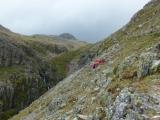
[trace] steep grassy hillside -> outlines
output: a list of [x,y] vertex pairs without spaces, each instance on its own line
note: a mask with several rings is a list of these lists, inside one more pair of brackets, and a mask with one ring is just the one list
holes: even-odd
[[[27,36],[14,33],[2,26],[0,26],[0,118],[3,120],[7,119],[20,110],[24,108],[29,105],[32,101],[36,99],[45,92],[49,89],[55,85],[65,77],[66,77],[68,72],[65,66],[69,65],[71,61],[85,53],[85,50],[81,50],[78,55],[74,53],[83,47],[88,44],[77,40],[68,40],[52,36],[43,35],[39,35]],[[58,66],[57,62],[61,61],[62,66]],[[68,56],[63,57],[63,62],[61,58],[63,54]],[[78,59],[77,62],[82,60]],[[87,49],[89,46],[84,48]]]
[[96,44],[89,49],[94,50],[97,55],[93,60],[104,58],[106,62],[95,69],[91,68],[90,64],[85,65],[84,67],[71,75],[59,83],[49,91],[42,96],[25,109],[21,111],[18,115],[14,116],[11,120],[63,120],[131,120],[159,120],[160,118],[160,72],[160,4],[160,0],[153,0],[149,3],[133,17],[129,23],[121,29],[104,40]]

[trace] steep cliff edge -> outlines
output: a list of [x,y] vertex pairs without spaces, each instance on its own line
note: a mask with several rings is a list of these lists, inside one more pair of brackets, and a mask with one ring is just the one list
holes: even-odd
[[[79,41],[71,40],[67,41],[63,39],[58,39],[54,37],[39,35],[35,36],[27,36],[14,33],[2,26],[0,26],[0,119],[4,120],[7,119],[20,110],[24,108],[30,104],[30,103],[56,84],[65,77],[66,77],[68,72],[66,66],[70,64],[70,61],[75,58],[73,57],[80,56],[85,50],[78,55],[72,55],[73,52],[77,51],[77,49],[87,49],[86,43]],[[65,57],[62,62],[64,67],[58,67],[56,62],[59,61],[62,54],[67,54],[71,57]],[[55,58],[57,61],[53,62]],[[81,60],[77,58],[77,61]]]
[[12,120],[158,120],[160,117],[160,71],[160,6],[160,0],[153,0],[149,3],[133,17],[129,23],[121,29],[103,41],[94,45],[91,49],[96,49],[97,56],[93,60],[104,58],[106,62],[95,69],[91,68],[90,64],[86,65],[76,72],[72,74],[43,95],[29,106],[11,119]]

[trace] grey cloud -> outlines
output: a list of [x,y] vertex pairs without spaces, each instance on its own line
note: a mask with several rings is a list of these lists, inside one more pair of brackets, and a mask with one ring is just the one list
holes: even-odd
[[0,24],[5,26],[16,32],[24,34],[33,34],[37,33],[42,34],[59,34],[64,32],[68,32],[73,34],[79,38],[79,39],[86,40],[93,42],[100,40],[118,29],[128,22],[133,14],[143,7],[149,0],[4,0],[6,1],[0,0]]

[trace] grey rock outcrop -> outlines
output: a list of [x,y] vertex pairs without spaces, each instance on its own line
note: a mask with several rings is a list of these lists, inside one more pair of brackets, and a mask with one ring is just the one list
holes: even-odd
[[[129,89],[131,88],[124,88],[116,98],[115,102],[111,105],[107,107],[107,116],[109,116],[109,119],[114,120],[139,120],[143,119],[145,120],[149,118],[150,117],[146,115],[146,111],[148,110],[153,111],[159,111],[159,107],[160,107],[158,103],[160,102],[160,99],[155,98],[150,96],[150,95],[139,94]],[[155,102],[156,101],[158,102]]]
[[138,56],[136,55],[132,55],[130,56],[125,58],[123,62],[119,64],[115,71],[116,75],[120,78],[118,79],[124,79],[133,78],[137,76],[137,71],[136,70],[138,66],[136,63],[138,60]]
[[0,37],[0,66],[3,67],[7,66],[18,65],[23,64],[25,57],[24,57],[25,55],[23,51],[15,46],[16,45],[11,44],[10,42],[5,39]]
[[139,79],[144,77],[150,74],[152,74],[158,71],[159,71],[160,67],[159,69],[160,63],[160,58],[159,56],[160,52],[159,43],[157,44],[153,47],[149,49],[145,52],[143,52],[139,55],[134,55],[136,54],[130,55],[131,56],[125,58],[118,66],[114,68],[114,74],[120,79],[128,79],[137,78]]
[[138,78],[141,78],[149,74],[151,74],[158,71],[159,70],[159,66],[160,62],[159,64],[160,59],[159,54],[160,54],[160,50],[159,45],[160,45],[158,42],[158,44],[151,48],[150,48],[149,52],[143,53],[140,55],[139,62],[140,60],[139,65],[139,67],[137,75],[138,75]]

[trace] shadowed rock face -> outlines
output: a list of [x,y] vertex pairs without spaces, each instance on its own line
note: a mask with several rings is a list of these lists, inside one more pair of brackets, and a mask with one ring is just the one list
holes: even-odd
[[25,56],[24,52],[20,49],[19,49],[14,45],[10,43],[8,43],[10,42],[2,38],[0,38],[0,65],[1,67],[5,67],[14,65],[18,65],[23,64]]
[[[60,41],[55,38],[44,36],[36,37],[19,35],[12,32],[0,25],[0,117],[2,120],[6,120],[6,119],[19,111],[29,105],[32,101],[36,99],[49,89],[55,85],[65,77],[65,76],[60,73],[57,68],[56,64],[52,63],[55,57],[61,54],[70,52],[72,50],[77,50],[82,46],[86,45],[79,41],[74,42],[71,40],[67,42],[63,39]],[[71,56],[73,57],[69,59],[67,65],[70,61],[75,56]],[[64,60],[65,62],[65,57]]]
[[[36,56],[34,51],[28,48],[24,50],[20,48],[6,40],[2,39],[0,39],[0,72],[1,76],[0,80],[2,81],[0,85],[0,94],[1,110],[0,115],[1,115],[3,119],[7,119],[7,115],[5,115],[5,111],[7,111],[11,109],[14,109],[14,113],[28,105],[34,100],[36,99],[43,93],[63,78],[57,73],[56,74],[56,70],[50,66],[48,64],[46,61],[42,61],[38,56]],[[28,57],[32,54],[32,58]],[[29,52],[29,55],[25,52]],[[57,50],[59,48],[56,48],[56,52]],[[59,49],[58,52],[59,54]]]
[[13,84],[9,84],[2,82],[0,82],[0,99],[5,101],[5,103],[1,103],[1,106],[4,106],[0,108],[2,109],[0,110],[3,110],[3,108],[10,108],[14,106],[12,106],[13,104],[13,99],[14,93],[14,89],[12,85]]

